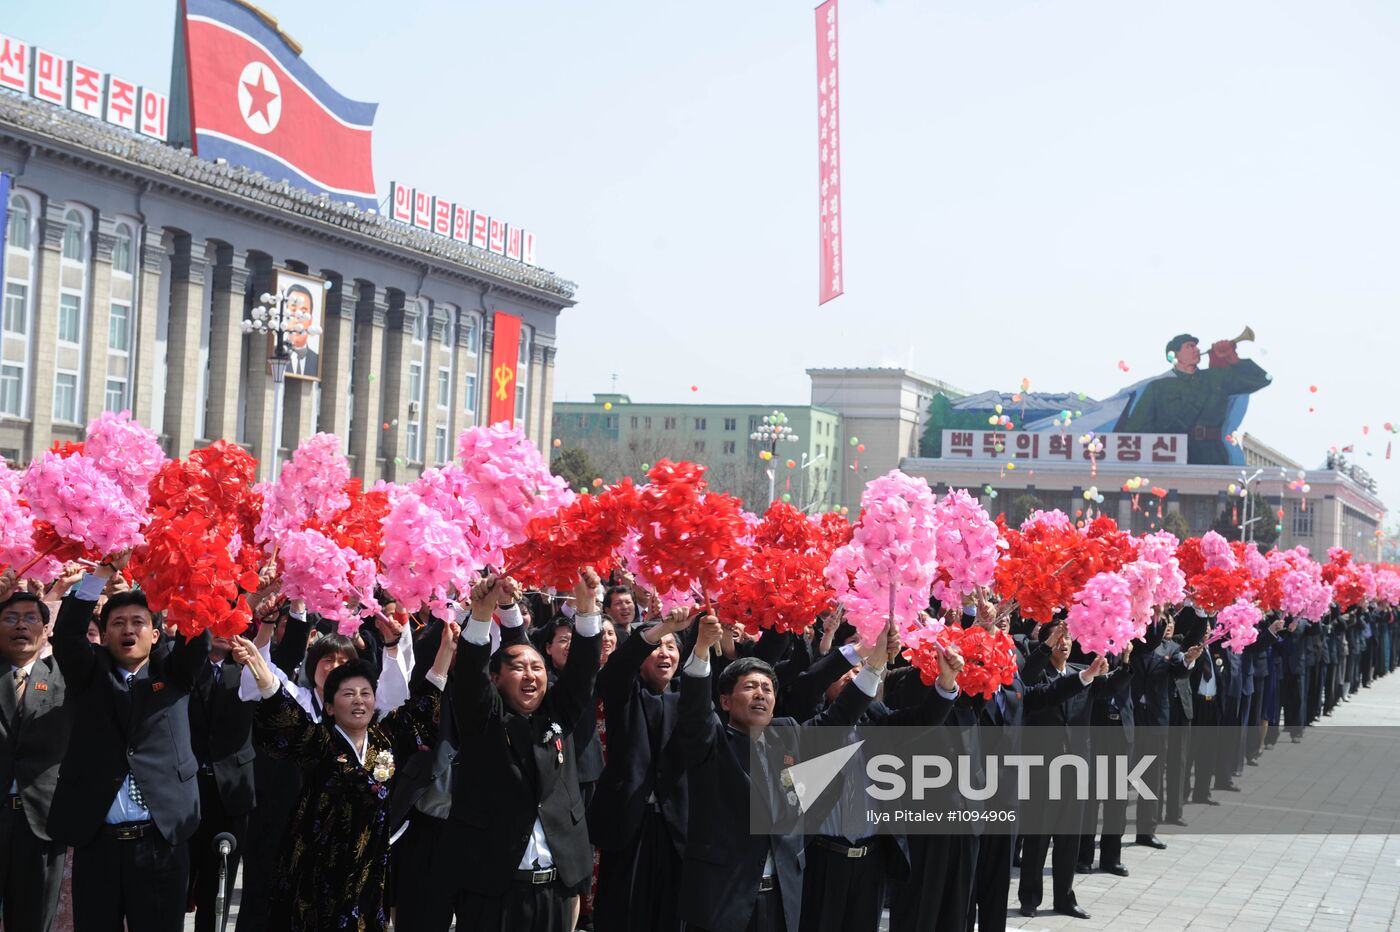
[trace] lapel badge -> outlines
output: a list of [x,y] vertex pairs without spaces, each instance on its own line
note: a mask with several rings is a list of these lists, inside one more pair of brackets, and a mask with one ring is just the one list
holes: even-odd
[[165,688],[165,684],[162,680],[157,680],[152,683],[151,688],[152,692],[158,692]]
[[37,682],[32,685],[33,689],[37,691],[46,691],[49,689],[49,685],[45,682]]

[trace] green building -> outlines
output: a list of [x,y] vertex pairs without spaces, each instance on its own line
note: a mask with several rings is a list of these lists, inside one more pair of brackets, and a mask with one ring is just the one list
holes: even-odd
[[[635,404],[628,395],[596,393],[592,402],[554,402],[552,432],[556,444],[555,457],[569,450],[583,451],[596,477],[610,483],[628,475],[640,482],[648,467],[663,458],[696,462],[707,466],[706,477],[713,489],[738,496],[750,511],[762,514],[770,500],[770,469],[773,496],[814,514],[841,506],[841,474],[845,466],[845,446],[841,416],[831,409],[807,405]],[[774,444],[750,438],[776,410],[787,417],[785,425],[798,440]],[[765,462],[759,454],[773,448],[773,459]]]

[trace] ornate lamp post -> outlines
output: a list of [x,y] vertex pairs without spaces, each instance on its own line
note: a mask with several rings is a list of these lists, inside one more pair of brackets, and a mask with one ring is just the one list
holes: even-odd
[[312,335],[321,333],[320,327],[286,313],[290,288],[278,293],[262,293],[260,303],[250,311],[250,318],[242,321],[241,326],[244,334],[258,333],[273,335],[273,349],[268,360],[274,384],[274,399],[271,479],[276,480],[280,467],[280,447],[282,439],[285,375],[291,361],[290,335],[298,333]]
[[770,504],[774,501],[775,491],[775,469],[772,465],[778,446],[783,443],[797,443],[800,438],[787,425],[788,417],[781,412],[776,410],[771,414],[765,417],[759,427],[750,436],[751,440],[767,445],[767,449],[760,452],[768,454],[764,458],[770,463],[767,473],[769,484],[768,500]]

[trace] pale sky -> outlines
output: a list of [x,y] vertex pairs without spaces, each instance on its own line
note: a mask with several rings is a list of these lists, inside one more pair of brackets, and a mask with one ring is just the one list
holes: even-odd
[[[806,403],[808,367],[903,365],[971,390],[1031,388],[1104,394],[1164,367],[1163,344],[1183,330],[1209,341],[1254,326],[1260,342],[1241,347],[1275,376],[1255,398],[1244,428],[1307,466],[1320,466],[1328,446],[1358,443],[1356,460],[1381,480],[1381,494],[1400,506],[1400,459],[1385,462],[1386,420],[1400,421],[1396,358],[1400,343],[1400,144],[1400,6],[1384,0],[1137,0],[844,0],[840,9],[846,295],[818,308],[814,5],[806,2],[350,2],[339,0],[263,0],[326,80],[348,97],[379,102],[374,157],[381,198],[391,178],[464,200],[536,231],[542,264],[579,283],[579,304],[560,317],[556,399],[583,400],[612,382],[639,401]],[[174,0],[7,3],[1,30],[143,83],[168,88]]]

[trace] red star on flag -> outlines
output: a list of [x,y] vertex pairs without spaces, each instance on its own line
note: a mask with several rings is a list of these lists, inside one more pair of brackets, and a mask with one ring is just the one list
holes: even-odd
[[268,109],[269,104],[278,98],[278,94],[267,87],[266,83],[266,71],[260,71],[257,84],[245,81],[242,86],[249,92],[251,100],[247,115],[249,119],[255,114],[261,114],[264,120],[270,123],[271,121]]

